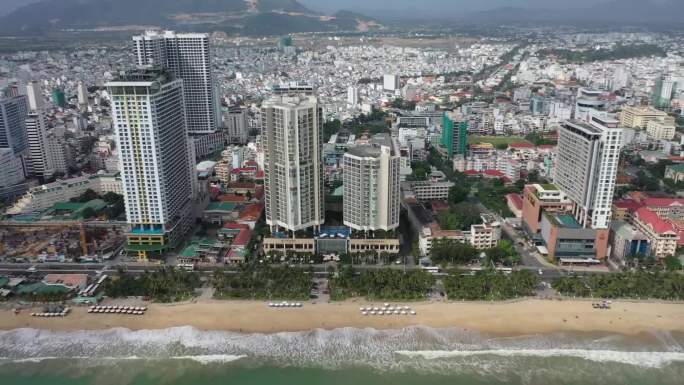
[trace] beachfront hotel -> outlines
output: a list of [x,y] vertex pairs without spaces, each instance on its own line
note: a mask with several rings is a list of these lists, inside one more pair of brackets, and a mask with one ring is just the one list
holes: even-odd
[[261,110],[264,157],[264,175],[266,222],[273,231],[280,229],[292,232],[312,228],[318,229],[324,224],[322,158],[322,138],[321,133],[323,122],[322,111],[315,96],[294,92],[274,96],[263,103]]
[[618,128],[618,121],[594,115],[591,119],[591,124],[574,120],[566,121],[559,130],[559,136],[554,183],[574,204],[573,214],[580,225],[587,228],[602,229],[607,229],[610,222],[613,197],[622,141],[622,129]]
[[360,145],[352,148],[343,156],[343,184],[344,188],[343,203],[343,219],[344,225],[356,230],[364,231],[387,230],[393,230],[399,226],[400,208],[400,187],[399,180],[400,158],[388,133],[375,136],[368,145]]
[[191,216],[192,181],[191,151],[188,139],[183,94],[183,82],[165,70],[144,68],[124,73],[119,78],[105,84],[112,98],[112,116],[120,155],[119,163],[129,230],[127,234],[129,251],[137,251],[139,260],[146,260],[152,255],[160,254],[169,247],[173,247],[189,229]]
[[200,33],[178,33],[171,31],[158,32],[154,31],[147,31],[143,34],[133,37],[138,66],[154,65],[169,70],[176,78],[182,79],[185,96],[185,106],[188,123],[188,134],[209,134],[215,132],[220,121],[220,116],[218,100],[214,86],[211,59],[210,39],[208,34]]

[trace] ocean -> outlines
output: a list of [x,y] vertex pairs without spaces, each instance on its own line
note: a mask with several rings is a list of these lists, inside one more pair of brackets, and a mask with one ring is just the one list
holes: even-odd
[[631,337],[604,333],[564,333],[510,337],[500,337],[459,329],[438,329],[415,327],[398,330],[344,329],[268,334],[249,334],[201,331],[189,326],[162,330],[132,331],[122,328],[100,331],[59,332],[31,329],[22,329],[0,332],[0,385],[114,384],[118,385],[137,384],[141,385],[282,384],[350,384],[355,385],[454,384],[606,384],[663,385],[684,383],[684,335],[656,332]]

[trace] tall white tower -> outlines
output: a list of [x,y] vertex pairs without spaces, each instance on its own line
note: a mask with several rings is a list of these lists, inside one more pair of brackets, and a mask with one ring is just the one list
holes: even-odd
[[612,203],[622,141],[623,130],[619,128],[617,120],[599,116],[592,116],[590,124],[574,120],[567,121],[560,127],[554,179],[556,186],[572,200],[574,204],[573,213],[578,222],[586,228],[607,229],[610,223]]
[[347,104],[350,106],[354,107],[358,105],[359,103],[359,91],[358,87],[353,86],[349,86],[351,87],[348,87],[348,91]]
[[274,96],[262,104],[262,136],[265,159],[264,163],[265,181],[266,223],[273,229],[281,228],[290,231],[304,230],[313,227],[317,228],[324,224],[322,158],[322,111],[315,96],[291,95]]
[[158,32],[148,30],[145,34],[133,37],[135,45],[138,66],[150,65],[159,66],[166,69],[183,81],[185,96],[185,102],[188,125],[188,133],[193,134],[201,134],[214,133],[217,129],[220,120],[219,103],[214,87],[209,36],[201,33],[176,33],[172,31]]
[[183,82],[164,70],[143,69],[123,74],[120,78],[106,84],[112,99],[112,116],[115,128],[119,153],[119,164],[124,192],[127,220],[131,229],[127,235],[129,248],[138,252],[139,259],[146,260],[152,253],[161,253],[168,248],[176,245],[189,228],[191,219],[192,182],[190,164],[190,147],[188,142],[183,93]]
[[343,157],[343,184],[344,188],[343,203],[343,220],[345,225],[357,230],[367,231],[384,230],[391,230],[399,227],[400,207],[400,178],[399,174],[400,160],[396,147],[392,142],[388,134],[373,137],[371,144],[353,147]]

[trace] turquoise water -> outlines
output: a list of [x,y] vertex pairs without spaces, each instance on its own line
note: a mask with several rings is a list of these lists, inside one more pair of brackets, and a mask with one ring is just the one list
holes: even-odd
[[454,329],[413,328],[385,331],[361,329],[318,330],[304,333],[248,334],[202,331],[186,327],[152,331],[130,331],[125,329],[85,332],[56,332],[22,329],[0,333],[0,383],[4,385],[117,384],[203,384],[298,384],[351,384],[355,385],[454,384],[681,384],[684,377],[684,336],[665,333],[650,333],[635,337],[606,334],[557,334],[503,338]]

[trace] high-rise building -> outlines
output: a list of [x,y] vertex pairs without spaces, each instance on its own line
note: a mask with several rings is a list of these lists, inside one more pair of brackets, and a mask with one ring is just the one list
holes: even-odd
[[64,90],[58,87],[54,87],[56,88],[53,88],[51,96],[52,96],[52,102],[55,106],[63,108],[66,107],[67,102]]
[[669,108],[672,99],[676,92],[678,85],[676,81],[672,76],[668,75],[663,75],[657,79],[652,97],[652,101],[653,105],[657,108]]
[[7,96],[0,95],[0,148],[11,148],[16,156],[26,156],[28,149],[28,141],[25,122],[28,112],[27,98],[23,95]]
[[247,117],[247,109],[237,107],[235,108],[230,108],[224,115],[224,125],[226,128],[226,134],[228,142],[234,144],[246,144],[249,139],[249,129]]
[[19,157],[9,148],[0,148],[0,201],[10,198],[15,198],[21,196],[28,188],[28,184],[24,183],[25,179],[24,168],[21,157]]
[[442,134],[442,145],[447,148],[449,158],[452,158],[456,155],[465,155],[467,146],[468,122],[463,115],[457,112],[446,112],[443,117]]
[[26,118],[25,124],[27,133],[28,147],[27,173],[43,180],[52,178],[55,172],[51,159],[48,141],[47,120],[44,110],[44,104],[38,83],[34,82],[29,82],[26,89],[28,98],[29,112]]
[[400,159],[396,146],[392,141],[388,134],[382,134],[373,138],[370,144],[356,146],[350,149],[343,157],[343,184],[344,188],[343,203],[343,220],[345,225],[353,229],[362,231],[391,230],[399,227],[400,205],[400,179],[399,175]]
[[347,100],[347,104],[350,106],[354,107],[358,105],[359,103],[359,91],[358,87],[353,86],[349,86],[351,87],[348,87]]
[[324,213],[322,159],[322,137],[321,133],[323,122],[322,110],[316,97],[296,94],[274,96],[263,103],[261,113],[263,150],[265,155],[264,166],[264,177],[266,212],[266,222],[273,229],[281,228],[288,231],[296,231],[319,227],[324,224]]
[[579,88],[576,95],[576,100],[574,114],[574,119],[581,121],[588,122],[593,114],[598,112],[605,111],[608,103],[604,98],[604,92],[600,90],[595,90],[583,88]]
[[27,168],[28,174],[44,180],[52,178],[55,172],[52,162],[52,158],[49,154],[49,148],[46,116],[42,110],[32,110],[28,115],[26,119],[26,124],[29,152],[28,151]]
[[116,133],[127,220],[130,227],[127,236],[129,249],[138,252],[139,259],[144,260],[177,244],[190,227],[191,217],[192,186],[191,151],[187,133],[183,93],[183,82],[168,71],[157,69],[142,69],[126,73],[106,84],[112,99],[112,118]]
[[138,66],[152,65],[164,68],[183,81],[185,100],[185,107],[188,124],[188,133],[193,134],[199,134],[214,133],[217,129],[220,120],[218,99],[213,80],[213,75],[211,63],[211,49],[208,35],[200,33],[176,33],[172,31],[158,32],[148,30],[145,34],[133,37],[135,45]]
[[87,107],[89,103],[88,96],[88,91],[84,83],[82,82],[78,82],[77,89],[77,95],[78,103],[81,108]]
[[567,121],[560,127],[555,170],[554,183],[574,204],[572,213],[580,225],[586,228],[601,229],[607,229],[610,223],[612,203],[619,160],[622,143],[622,129],[618,128],[618,121],[603,117],[593,116],[590,124],[574,120]]
[[41,90],[39,83],[32,81],[27,84],[27,90],[28,106],[29,110],[34,111],[41,111],[44,109],[45,103]]
[[399,89],[400,87],[400,80],[398,75],[392,74],[385,74],[383,77],[383,86],[384,90],[389,91],[395,91]]

